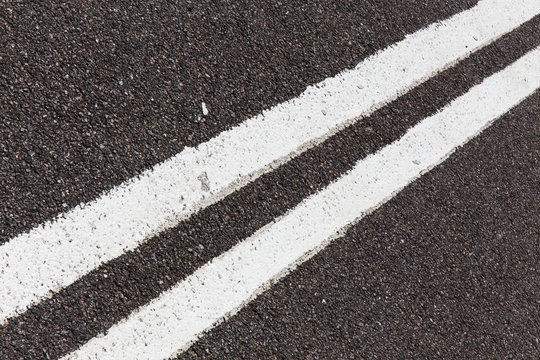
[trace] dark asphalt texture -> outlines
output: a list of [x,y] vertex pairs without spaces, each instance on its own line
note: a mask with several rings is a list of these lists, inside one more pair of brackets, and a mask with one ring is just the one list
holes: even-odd
[[145,304],[207,262],[296,205],[307,196],[322,189],[352,167],[356,161],[399,138],[410,127],[430,115],[486,77],[502,69],[531,49],[540,45],[540,17],[536,17],[516,30],[416,88],[368,117],[332,137],[319,146],[308,151],[272,172],[265,175],[216,204],[205,209],[190,219],[154,238],[134,251],[129,252],[92,272],[54,296],[0,327],[0,358],[24,357],[41,358],[57,358],[104,331],[138,307]]
[[[51,1],[17,0],[0,2],[0,184],[0,243],[81,203],[95,199],[98,195],[177,153],[187,146],[195,146],[266,108],[296,96],[307,86],[355,65],[370,54],[437,20],[443,19],[474,5],[474,0],[388,0],[382,2],[316,1],[181,1]],[[204,100],[210,111],[209,116],[202,116],[201,104]]]
[[407,187],[394,198],[349,230],[345,236],[339,239],[198,342],[178,359],[540,359],[540,353],[540,198],[540,91],[534,95],[451,156],[448,160]]

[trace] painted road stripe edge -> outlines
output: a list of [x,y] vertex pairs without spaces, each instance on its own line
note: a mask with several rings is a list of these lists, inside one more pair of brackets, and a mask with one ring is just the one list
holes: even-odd
[[96,201],[79,206],[54,220],[12,239],[0,247],[0,324],[35,303],[77,280],[81,276],[100,265],[136,247],[146,239],[172,226],[202,208],[216,202],[257,177],[327,138],[359,117],[367,115],[426,79],[493,41],[531,18],[540,11],[538,0],[519,0],[511,2],[500,0],[483,0],[475,7],[410,35],[404,40],[368,58],[352,70],[346,71],[309,88],[297,98],[277,106],[194,148],[187,148],[176,156],[103,195]]
[[200,334],[228,316],[233,314],[277,280],[322,249],[333,239],[343,234],[345,229],[385,202],[421,175],[443,161],[458,148],[540,87],[540,48],[536,48],[503,70],[488,78],[454,101],[434,116],[428,117],[412,128],[399,140],[358,162],[352,170],[322,191],[307,199],[287,214],[260,230],[225,253],[209,262],[179,284],[133,314],[126,320],[112,327],[107,334],[94,338],[78,350],[63,359],[165,359],[190,346]]

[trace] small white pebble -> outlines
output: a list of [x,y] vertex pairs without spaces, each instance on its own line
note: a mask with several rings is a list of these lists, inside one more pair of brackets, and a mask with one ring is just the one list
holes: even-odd
[[208,113],[209,113],[205,103],[203,101],[201,105],[202,107],[202,112],[204,116],[208,115]]

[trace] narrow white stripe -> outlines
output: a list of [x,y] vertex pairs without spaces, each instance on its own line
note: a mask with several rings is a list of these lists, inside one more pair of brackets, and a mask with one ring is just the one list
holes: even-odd
[[0,323],[20,312],[30,305],[68,285],[104,262],[108,261],[137,246],[146,239],[175,224],[203,207],[219,200],[258,176],[326,138],[361,115],[365,115],[439,71],[523,23],[540,11],[540,2],[536,0],[483,0],[475,7],[409,36],[404,40],[360,63],[357,67],[309,88],[299,97],[270,109],[194,149],[188,148],[172,158],[102,196],[96,201],[79,206],[55,220],[13,239],[0,247]]
[[322,249],[340,231],[392,197],[398,191],[443,160],[457,148],[476,135],[540,86],[540,48],[538,48],[457,99],[439,113],[424,120],[405,134],[401,139],[358,162],[350,172],[319,193],[309,198],[276,222],[262,229],[227,252],[209,262],[175,287],[109,330],[107,335],[95,338],[64,359],[159,359],[169,357],[179,349],[184,350],[204,331],[210,328],[226,316],[232,314],[265,289],[269,284],[292,270],[295,266]]

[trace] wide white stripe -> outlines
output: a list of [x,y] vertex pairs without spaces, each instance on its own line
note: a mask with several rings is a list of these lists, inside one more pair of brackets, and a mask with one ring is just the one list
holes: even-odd
[[217,201],[273,167],[321,141],[360,116],[365,115],[429,77],[526,21],[540,11],[540,2],[536,0],[484,0],[473,8],[411,35],[393,46],[368,58],[353,69],[309,88],[299,97],[270,109],[194,149],[190,148],[128,182],[103,195],[96,201],[79,206],[55,220],[13,239],[0,247],[0,323],[34,303],[73,282],[102,263],[108,261],[137,246],[146,239],[171,226],[205,206]]
[[386,201],[421,174],[442,161],[458,147],[476,135],[540,86],[540,48],[531,52],[504,70],[492,76],[453,102],[439,113],[424,120],[405,134],[401,139],[358,162],[351,171],[319,193],[311,197],[274,223],[265,227],[227,252],[209,262],[175,287],[109,330],[107,335],[95,338],[64,359],[159,359],[169,357],[177,351],[186,349],[203,331],[210,328],[226,316],[235,312],[274,281],[321,249],[343,229]]

